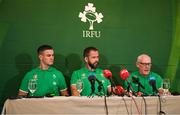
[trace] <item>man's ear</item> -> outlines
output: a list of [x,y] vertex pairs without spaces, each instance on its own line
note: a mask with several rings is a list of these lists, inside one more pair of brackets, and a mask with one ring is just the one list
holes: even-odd
[[84,59],[87,64],[88,60],[86,56]]
[[38,55],[39,59],[41,60],[42,59],[42,55]]
[[137,62],[136,62],[136,67],[140,68],[139,67],[139,63]]

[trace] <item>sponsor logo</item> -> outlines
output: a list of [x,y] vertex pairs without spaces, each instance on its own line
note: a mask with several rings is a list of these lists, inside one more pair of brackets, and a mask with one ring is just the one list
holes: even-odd
[[102,13],[98,13],[96,12],[96,8],[95,8],[93,3],[88,3],[87,7],[86,5],[84,11],[79,13],[79,19],[80,17],[81,21],[87,23],[85,22],[89,22],[89,30],[83,30],[82,33],[83,37],[89,38],[87,37],[93,38],[91,37],[99,38],[101,35],[101,31],[98,31],[94,30],[94,24],[95,22],[100,23],[104,20],[102,20],[103,16]]

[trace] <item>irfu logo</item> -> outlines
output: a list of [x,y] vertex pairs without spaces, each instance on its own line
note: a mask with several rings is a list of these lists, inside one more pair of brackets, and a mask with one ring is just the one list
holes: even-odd
[[90,25],[89,28],[89,30],[93,30],[94,29],[93,26],[94,22],[98,21],[96,22],[98,23],[102,22],[103,15],[101,14],[103,13],[98,13],[96,12],[96,8],[92,6],[94,5],[92,3],[88,3],[88,6],[85,6],[85,9],[82,14],[82,12],[79,13],[79,18],[81,18],[81,21],[86,22],[88,21]]
[[81,18],[81,21],[84,22],[89,22],[90,26],[89,25],[89,30],[83,30],[82,35],[83,33],[83,37],[88,38],[99,38],[101,35],[101,31],[95,31],[93,26],[94,22],[101,23],[102,21],[103,16],[102,13],[98,13],[97,14],[96,9],[93,4],[94,3],[89,3],[87,4],[89,5],[85,6],[85,10],[84,11],[79,13],[79,18]]

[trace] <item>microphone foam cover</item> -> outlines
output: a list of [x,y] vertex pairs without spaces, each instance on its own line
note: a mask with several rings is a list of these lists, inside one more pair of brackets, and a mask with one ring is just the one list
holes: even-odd
[[125,91],[122,86],[116,86],[115,93],[118,95],[122,95]]
[[129,71],[128,73],[127,69],[122,69],[120,72],[120,77],[124,80],[126,80],[129,76]]
[[105,69],[104,71],[103,69],[103,73],[106,78],[108,78],[112,77],[112,74],[110,70]]

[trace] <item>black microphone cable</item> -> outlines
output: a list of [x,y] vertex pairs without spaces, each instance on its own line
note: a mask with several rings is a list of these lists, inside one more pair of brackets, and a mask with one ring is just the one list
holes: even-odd
[[[107,99],[106,100],[107,97],[106,96],[104,87],[101,81],[98,80],[95,76],[91,76],[90,78],[89,76],[89,80],[92,80],[93,79],[94,81],[93,80],[94,84],[92,85],[94,85],[93,89],[94,88],[93,90],[95,90],[95,81],[97,81],[99,85],[98,88],[99,93],[100,93],[101,90],[103,90],[104,102],[105,108],[104,106],[106,113],[106,115],[110,114],[108,112]],[[95,92],[94,91],[92,92],[91,93],[89,97],[88,95],[89,98],[94,96],[91,95]],[[96,95],[100,96],[100,94],[97,94]],[[92,87],[92,86],[91,85],[91,87]],[[92,78],[92,79],[91,79],[91,78]]]
[[160,95],[158,93],[159,106],[160,109],[158,113],[160,115],[166,115],[166,114],[163,110],[162,112],[162,107],[161,103],[162,99]]
[[[130,97],[129,94],[128,94],[124,91],[123,90],[122,94],[115,93],[116,95],[120,97],[121,95],[123,102],[124,102],[127,113],[129,115],[128,107],[125,99],[124,100],[124,96]],[[115,89],[118,90],[117,86],[115,86]],[[118,114],[118,110],[117,113],[115,114]]]
[[106,97],[107,99],[106,95],[104,95],[104,99],[105,107],[106,115],[108,115],[108,110],[107,101]]
[[105,88],[103,86],[102,84],[102,87],[104,96],[104,100],[105,108],[104,106],[106,113],[106,115],[110,114],[109,113],[108,110],[107,101],[107,97],[105,93]]
[[[106,113],[106,115],[108,115],[109,114],[108,109],[107,101],[107,97],[105,93],[106,93],[105,90],[105,89],[102,82],[95,77],[95,81],[99,82],[98,83],[98,89],[99,95],[97,96],[101,96],[101,89],[103,92],[104,99],[104,103],[105,107],[104,106]],[[108,90],[107,91],[108,93]]]
[[141,96],[144,102],[145,106],[145,115],[147,115],[147,104],[144,96],[143,95]]
[[134,97],[132,95],[131,97],[136,107],[138,114],[141,115],[141,113],[136,101]]
[[[134,76],[133,78],[132,76],[132,81],[138,85],[138,92],[136,93],[140,92],[140,88],[144,89],[145,91],[145,88],[141,83],[139,80],[140,79],[136,76]],[[144,102],[145,106],[145,115],[147,115],[147,106],[146,101],[143,94],[141,96]]]
[[[130,94],[124,94],[127,95],[130,97],[131,97],[131,98],[134,103],[136,108],[139,115],[141,115],[141,113],[137,103],[134,97],[133,98],[133,93],[132,95]],[[128,114],[129,114],[128,108],[127,110]],[[136,97],[138,96],[136,95],[135,95]],[[126,92],[129,93],[131,92]]]
[[126,101],[123,96],[122,98],[124,102],[127,113],[129,115],[129,113]]
[[166,114],[163,110],[162,112],[162,107],[161,102],[162,100],[159,94],[157,94],[155,94],[159,92],[158,91],[156,85],[156,81],[155,77],[151,76],[149,79],[149,83],[152,87],[153,91],[153,95],[156,96],[157,95],[158,97],[159,103],[159,107],[160,109],[158,113],[160,115],[165,115]]

